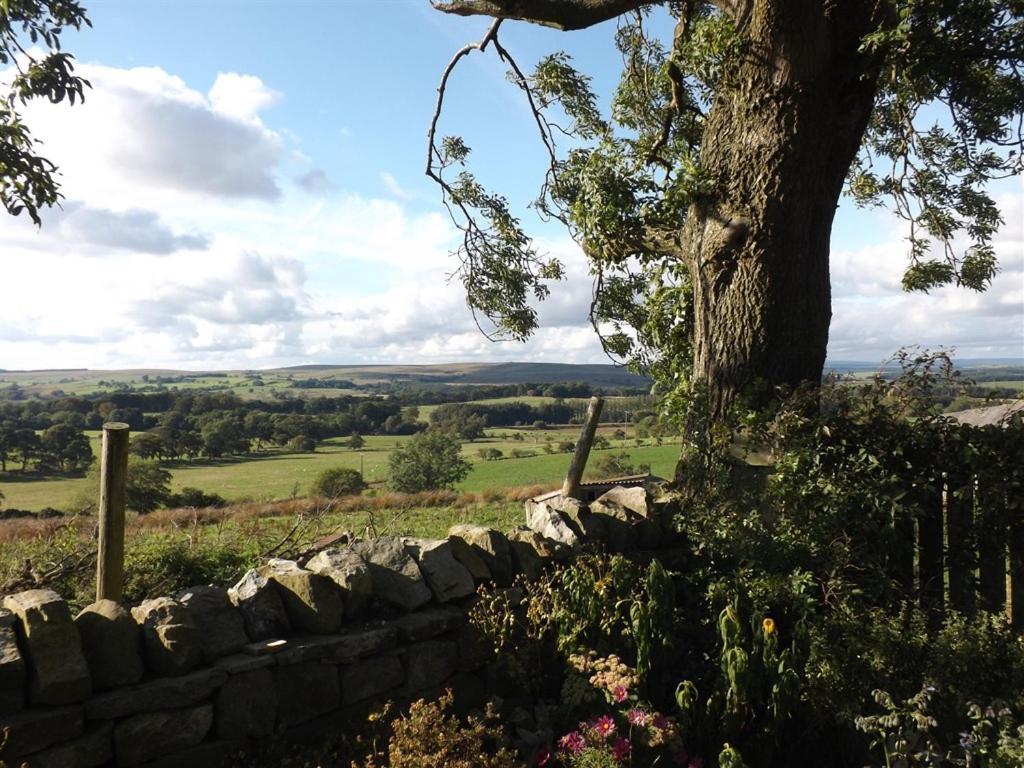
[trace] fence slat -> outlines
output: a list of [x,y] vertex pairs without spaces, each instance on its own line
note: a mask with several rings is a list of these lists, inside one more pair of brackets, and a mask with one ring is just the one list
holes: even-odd
[[919,598],[921,607],[937,617],[941,615],[944,605],[943,526],[943,512],[940,480],[940,485],[919,485],[914,492],[919,504],[918,531],[918,560]]
[[915,526],[912,508],[906,504],[907,496],[902,501],[896,504],[893,511],[893,532],[892,543],[889,549],[889,557],[888,568],[890,576],[901,588],[905,594],[911,595],[914,585],[914,560]]
[[963,613],[972,614],[976,607],[975,592],[976,588],[975,571],[977,567],[976,547],[973,532],[974,485],[973,478],[951,473],[946,482],[946,507],[948,531],[947,550],[947,561],[949,565],[949,597],[952,608]]
[[1007,552],[1007,531],[1004,512],[1004,499],[1000,489],[993,485],[980,482],[976,488],[977,508],[975,517],[978,527],[979,579],[980,605],[985,611],[996,612],[1004,611],[1006,606]]
[[1011,522],[1009,543],[1010,565],[1010,577],[1011,623],[1014,629],[1019,632],[1024,631],[1024,521],[1019,516]]

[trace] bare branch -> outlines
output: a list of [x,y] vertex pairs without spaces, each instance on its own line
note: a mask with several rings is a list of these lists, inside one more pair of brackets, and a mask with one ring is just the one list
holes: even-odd
[[431,0],[434,8],[446,13],[464,16],[487,15],[495,18],[525,21],[566,31],[583,29],[614,18],[628,12],[647,6],[663,4],[664,0]]

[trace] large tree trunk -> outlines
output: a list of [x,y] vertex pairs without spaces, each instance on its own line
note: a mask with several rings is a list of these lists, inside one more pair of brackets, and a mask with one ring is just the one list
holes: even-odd
[[769,1],[754,2],[746,30],[750,48],[723,79],[707,121],[700,165],[715,180],[709,194],[690,207],[683,231],[683,244],[694,288],[695,335],[694,381],[707,389],[702,418],[720,419],[745,392],[761,404],[777,386],[821,381],[831,314],[829,247],[832,222],[844,180],[857,151],[873,105],[876,79],[870,63],[857,51],[862,37],[873,25],[867,4]]

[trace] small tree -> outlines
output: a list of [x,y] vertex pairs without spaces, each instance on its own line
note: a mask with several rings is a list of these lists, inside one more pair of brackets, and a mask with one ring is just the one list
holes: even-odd
[[317,443],[315,439],[311,437],[303,435],[298,435],[288,440],[285,447],[289,452],[299,452],[303,453],[310,452],[315,452]]
[[366,441],[358,432],[354,432],[349,438],[347,442],[348,447],[354,449],[359,449],[365,446]]
[[469,473],[471,466],[461,455],[461,445],[457,438],[443,433],[430,431],[417,434],[404,446],[392,453],[389,461],[390,485],[395,490],[408,493],[429,490],[451,488]]
[[311,495],[329,498],[334,498],[345,495],[355,494],[362,490],[365,485],[361,476],[357,470],[349,468],[331,468],[325,470],[318,475],[311,488]]
[[143,514],[150,512],[165,504],[170,494],[171,473],[160,467],[156,461],[139,459],[129,456],[126,484],[126,501],[127,507]]

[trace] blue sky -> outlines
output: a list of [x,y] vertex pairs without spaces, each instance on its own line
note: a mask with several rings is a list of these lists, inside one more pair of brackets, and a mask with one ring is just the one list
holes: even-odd
[[[424,177],[425,137],[440,73],[456,48],[483,35],[487,21],[443,16],[422,0],[346,0],[342,2],[177,2],[86,0],[94,27],[65,41],[94,87],[83,107],[32,106],[27,120],[64,173],[65,209],[48,215],[40,232],[20,220],[0,217],[0,247],[7,276],[0,288],[0,368],[77,367],[263,367],[310,362],[446,362],[458,360],[602,361],[603,357],[586,320],[590,286],[584,261],[562,231],[523,215],[544,249],[566,261],[570,274],[541,312],[544,327],[528,345],[489,343],[476,332],[458,286],[445,283],[455,239],[432,184]],[[948,288],[923,297],[898,291],[905,249],[899,224],[883,213],[840,207],[833,235],[834,316],[830,357],[879,361],[904,344],[957,346],[963,356],[1024,356],[1024,196],[1020,178],[999,186],[998,197],[1008,223],[997,242],[1004,270],[986,296]],[[474,149],[473,168],[484,181],[522,205],[534,195],[544,163],[526,108],[493,55],[475,55],[461,65],[450,88],[442,132],[460,132]],[[511,22],[503,26],[502,41],[526,67],[550,50],[564,49],[604,87],[617,76],[613,23],[570,35]]]

